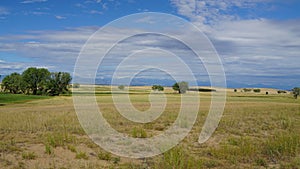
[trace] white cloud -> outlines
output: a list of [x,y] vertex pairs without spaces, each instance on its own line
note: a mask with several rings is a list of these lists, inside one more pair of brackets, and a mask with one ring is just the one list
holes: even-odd
[[279,84],[280,79],[286,79],[287,83],[300,83],[295,79],[300,73],[299,65],[300,61],[300,20],[280,21],[265,19],[258,16],[250,16],[254,13],[243,13],[242,17],[237,11],[240,9],[245,11],[250,10],[271,10],[266,8],[272,0],[220,0],[216,1],[212,0],[170,0],[177,9],[178,14],[184,16],[206,33],[215,46],[223,61],[227,76],[229,81],[232,81],[244,83]]
[[56,15],[55,18],[60,20],[64,19],[68,19],[66,17],[58,15]]
[[35,3],[42,2],[46,2],[49,0],[24,0],[26,1],[22,1],[21,3],[26,4]]
[[241,16],[239,16],[236,12],[235,14],[234,8],[251,9],[253,10],[258,4],[262,4],[272,1],[270,0],[216,0],[171,0],[171,3],[176,7],[179,14],[184,16],[188,18],[193,22],[198,25],[198,26],[203,28],[208,25],[212,25],[221,21],[239,20]]
[[0,6],[0,15],[9,15],[10,13],[8,9]]
[[88,13],[95,14],[97,14],[102,15],[103,13],[103,12],[96,10],[92,10]]
[[[251,83],[256,82],[262,84],[267,84],[271,83],[276,84],[280,82],[282,77],[293,83],[300,83],[293,79],[300,74],[299,64],[300,46],[300,27],[299,20],[289,21],[272,21],[265,19],[248,20],[224,21],[210,27],[210,32],[207,34],[212,41],[222,58],[228,79],[232,81],[242,81],[242,83]],[[100,27],[81,27],[57,31],[32,31],[22,35],[12,35],[4,37],[0,37],[1,42],[0,52],[9,52],[15,50],[14,53],[18,53],[22,56],[33,60],[52,69],[57,69],[61,71],[67,71],[72,72],[74,64],[79,53],[84,44],[88,39]],[[128,40],[124,44],[119,46],[117,51],[111,55],[102,66],[106,70],[99,75],[106,78],[113,69],[113,65],[119,62],[123,53],[132,50],[132,52],[146,48],[151,49],[161,48],[171,50],[178,55],[189,56],[185,48],[179,46],[177,42],[163,38],[159,36],[152,36],[142,35],[134,39]],[[110,44],[111,40],[130,32],[140,33],[141,30],[111,27],[104,36],[94,39],[94,44],[89,48],[93,49],[87,54],[93,56],[96,50],[106,50],[111,47],[106,44]],[[183,38],[193,40],[195,32],[184,29],[177,33]],[[174,72],[180,71],[177,65],[171,65],[169,60],[165,63],[162,58],[162,64],[168,64]],[[199,68],[198,70],[201,77],[205,75],[205,69]],[[157,52],[149,52],[147,56],[153,55],[157,56]],[[188,58],[187,61],[193,65],[194,60]],[[202,45],[200,41],[194,43]],[[200,64],[196,62],[194,65]],[[123,75],[126,76],[126,71]]]

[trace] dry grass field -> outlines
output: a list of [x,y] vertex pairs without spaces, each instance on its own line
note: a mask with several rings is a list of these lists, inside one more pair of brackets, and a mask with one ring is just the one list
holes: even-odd
[[[77,118],[73,105],[72,96],[29,98],[22,98],[17,101],[7,101],[8,96],[0,95],[0,168],[19,169],[25,168],[30,169],[58,169],[81,168],[85,169],[104,168],[161,168],[165,169],[210,168],[300,168],[300,99],[296,100],[289,94],[278,94],[272,89],[263,89],[261,93],[255,93],[233,92],[233,89],[228,89],[226,107],[221,121],[218,128],[209,140],[202,145],[197,142],[199,135],[210,106],[210,93],[200,93],[201,102],[197,120],[189,135],[177,146],[164,154],[152,158],[142,159],[131,159],[116,156],[105,151],[90,140],[81,127]],[[168,102],[165,110],[161,117],[151,123],[143,124],[137,124],[122,117],[117,111],[113,103],[110,88],[98,86],[96,90],[96,95],[99,102],[99,107],[107,121],[117,130],[133,137],[151,137],[163,131],[175,121],[180,105],[180,95],[175,93],[170,89],[165,90]],[[147,110],[150,105],[148,98],[151,87],[131,87],[130,92],[130,98],[134,106],[140,110]],[[266,90],[270,91],[269,95],[264,94]]]

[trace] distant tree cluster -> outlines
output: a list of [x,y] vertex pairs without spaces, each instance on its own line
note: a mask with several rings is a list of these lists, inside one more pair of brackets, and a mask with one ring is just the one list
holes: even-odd
[[258,93],[262,92],[261,91],[261,89],[253,89],[253,92]]
[[253,89],[244,88],[243,91],[246,92],[251,92],[252,90]]
[[214,89],[200,88],[191,88],[189,89],[188,90],[188,91],[192,91],[205,92],[216,92],[216,90]]
[[300,93],[300,87],[296,87],[292,89],[292,92],[295,99],[297,99]]
[[283,94],[288,93],[286,91],[282,90],[278,90],[277,93],[280,94],[285,93]]
[[187,93],[186,92],[189,88],[188,82],[182,81],[183,82],[178,82],[176,83],[172,86],[173,90],[177,91],[181,94]]
[[160,85],[153,85],[152,88],[152,90],[157,91],[164,91],[164,87]]
[[53,96],[67,93],[69,84],[70,83],[72,79],[70,74],[66,72],[49,72],[47,69],[43,68],[37,68],[33,67],[26,69],[22,74],[14,73],[13,73],[5,77],[2,81],[2,91],[7,92],[15,94],[21,94],[19,93],[38,95],[48,95]]
[[120,90],[124,90],[125,88],[125,86],[123,85],[119,85],[118,88]]

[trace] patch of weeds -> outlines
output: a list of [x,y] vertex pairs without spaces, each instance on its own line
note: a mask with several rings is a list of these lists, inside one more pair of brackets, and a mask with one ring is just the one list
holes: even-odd
[[134,127],[132,131],[132,137],[137,138],[146,138],[147,136],[147,132],[142,128],[138,128]]
[[163,159],[159,162],[156,164],[155,168],[174,169],[172,168],[180,169],[184,169],[188,168],[190,169],[197,168],[201,168],[202,164],[201,162],[196,160],[180,147],[176,147],[168,151],[163,154]]
[[133,128],[132,133],[132,137],[137,138],[138,136],[138,132],[137,128]]
[[259,152],[257,147],[260,144],[253,139],[248,138],[250,137],[233,137],[228,139],[225,143],[217,147],[212,147],[210,150],[211,154],[219,159],[224,159],[229,160],[232,164],[236,164],[237,162],[250,163],[254,161],[258,152]]
[[67,149],[74,153],[78,152],[77,151],[75,147],[76,146],[70,145],[69,146],[68,144]]
[[18,162],[18,164],[17,168],[20,169],[25,169],[26,167],[25,168],[25,163],[23,162]]
[[69,136],[65,133],[51,133],[53,134],[49,134],[48,133],[46,142],[53,147],[63,146],[67,143],[72,143],[76,142],[76,141],[75,137],[71,137]]
[[22,149],[16,146],[15,142],[11,140],[10,142],[0,142],[0,152],[13,152],[22,151]]
[[219,166],[219,165],[218,161],[214,160],[207,160],[209,161],[205,161],[204,164],[205,168],[214,168]]
[[87,147],[92,149],[97,148],[98,148],[98,145],[93,142],[94,141],[89,140],[83,143],[87,146]]
[[110,153],[106,152],[99,152],[97,156],[99,160],[101,160],[110,161],[112,158]]
[[81,159],[88,160],[88,157],[85,152],[78,152],[75,157],[77,159]]
[[150,130],[154,128],[153,124],[151,123],[146,123],[145,125],[144,123],[144,128]]
[[9,166],[13,164],[14,163],[6,159],[2,158],[0,158],[0,163],[4,165],[5,166]]
[[255,160],[256,164],[256,165],[266,167],[267,169],[268,166],[267,161],[263,158],[258,158]]
[[281,128],[285,130],[289,130],[293,129],[294,125],[292,119],[286,115],[282,115],[282,113],[279,118],[280,118],[280,124]]
[[48,135],[47,139],[47,143],[53,147],[62,146],[64,143],[62,135]]
[[228,139],[228,144],[230,145],[237,146],[238,144],[238,139],[232,137]]
[[112,157],[113,164],[118,164],[120,161],[120,157],[114,157],[113,159]]
[[22,153],[22,158],[28,160],[33,160],[37,158],[37,155],[33,152],[26,152]]
[[263,153],[268,156],[274,159],[274,158],[278,160],[287,158],[294,157],[299,153],[300,149],[300,139],[298,134],[296,133],[279,133],[272,137],[267,140],[264,147]]
[[164,127],[166,126],[158,124],[156,125],[155,125],[154,129],[158,131],[162,131],[166,128]]
[[54,152],[53,151],[52,147],[48,144],[46,144],[45,147],[45,153],[49,155],[50,155]]

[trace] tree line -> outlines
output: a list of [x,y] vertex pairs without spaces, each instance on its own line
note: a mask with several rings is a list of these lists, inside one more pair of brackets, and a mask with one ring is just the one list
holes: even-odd
[[62,94],[65,94],[69,92],[68,88],[70,83],[72,79],[70,74],[66,72],[49,72],[49,70],[45,68],[39,68],[31,67],[27,69],[21,74],[15,72],[5,77],[2,81],[2,90],[3,92],[7,92],[15,94],[22,94],[43,95],[47,95],[54,96]]
[[[181,82],[177,82],[174,84],[173,84],[172,88],[173,90],[179,92],[177,93],[182,94],[186,93],[186,92],[189,88],[188,82],[182,81]],[[164,87],[160,85],[153,85],[152,88],[152,90],[159,91],[164,91]]]

